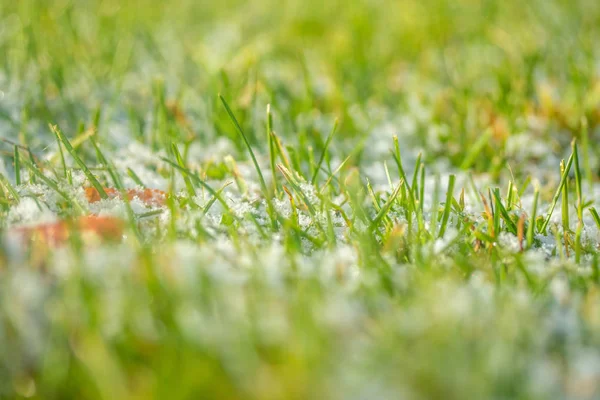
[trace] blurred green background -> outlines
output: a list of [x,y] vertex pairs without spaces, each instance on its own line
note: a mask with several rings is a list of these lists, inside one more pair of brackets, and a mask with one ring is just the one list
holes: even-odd
[[[217,2],[178,1],[168,4],[156,1],[23,1],[0,4],[0,63],[6,95],[0,104],[0,115],[18,130],[25,121],[56,123],[71,135],[81,121],[89,121],[100,107],[106,119],[127,120],[130,133],[143,129],[144,118],[163,97],[192,120],[193,135],[209,142],[224,134],[236,141],[235,132],[221,125],[228,122],[222,109],[216,106],[217,92],[229,99],[246,129],[260,146],[265,105],[273,103],[279,135],[298,138],[300,145],[319,141],[319,116],[343,119],[342,136],[363,137],[378,123],[377,116],[427,113],[427,120],[440,126],[439,144],[425,153],[429,158],[443,156],[459,167],[470,145],[490,127],[494,136],[473,166],[480,171],[498,170],[503,165],[505,141],[510,134],[528,132],[534,140],[549,141],[557,152],[581,131],[581,117],[586,117],[592,132],[600,120],[599,48],[600,4],[593,0],[563,1],[349,1],[285,1]],[[419,126],[422,147],[427,148],[427,126]],[[531,129],[530,117],[542,122]]]

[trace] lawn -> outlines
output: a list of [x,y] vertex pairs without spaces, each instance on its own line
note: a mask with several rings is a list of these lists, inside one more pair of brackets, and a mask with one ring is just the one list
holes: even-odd
[[600,138],[600,5],[597,0],[355,0],[272,0],[207,2],[194,0],[19,0],[0,3],[0,399],[596,399],[600,398]]

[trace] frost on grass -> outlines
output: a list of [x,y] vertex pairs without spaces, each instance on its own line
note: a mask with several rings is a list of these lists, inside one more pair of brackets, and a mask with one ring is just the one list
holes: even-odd
[[[0,68],[0,351],[0,397],[160,397],[187,398],[198,392],[207,398],[470,398],[595,399],[600,395],[600,311],[598,243],[600,234],[592,207],[598,207],[598,52],[589,38],[598,36],[598,7],[592,1],[569,5],[556,2],[524,12],[511,0],[485,8],[485,22],[459,1],[450,8],[429,4],[426,13],[417,2],[352,3],[319,7],[294,0],[280,8],[264,2],[226,9],[194,2],[139,8],[113,2],[45,2],[32,7],[0,6],[0,54],[7,54]],[[560,162],[570,158],[574,136],[580,153],[550,215],[553,197],[561,181]],[[60,126],[87,168],[83,168],[47,127],[48,122]],[[118,222],[120,229],[112,238],[102,237],[97,220]],[[245,137],[219,101],[216,93],[223,94]],[[336,118],[341,121],[327,150],[324,145]],[[44,240],[40,232],[60,234],[64,240]],[[585,210],[577,213],[579,182]],[[249,155],[246,139],[254,152],[259,171]]]
[[[275,176],[280,195],[267,201],[253,164],[235,155],[232,147],[219,142],[205,155],[198,147],[190,147],[188,168],[222,196],[223,203],[204,187],[195,184],[193,196],[184,175],[162,160],[172,156],[135,141],[109,155],[123,178],[127,203],[117,189],[106,189],[109,199],[102,199],[82,171],[73,171],[70,182],[61,179],[59,188],[81,206],[83,213],[122,220],[127,228],[120,243],[86,240],[82,253],[69,241],[58,244],[47,258],[27,261],[28,245],[8,239],[3,242],[8,278],[2,282],[2,296],[15,298],[6,316],[21,338],[21,347],[13,348],[13,357],[38,365],[44,358],[43,342],[53,323],[38,310],[45,303],[72,325],[86,327],[86,309],[75,296],[62,305],[60,301],[80,279],[94,289],[99,331],[112,341],[128,332],[143,341],[160,342],[166,333],[144,281],[151,277],[176,301],[169,310],[173,326],[189,346],[219,352],[242,377],[255,371],[247,357],[251,347],[233,353],[228,347],[253,331],[265,346],[284,347],[304,341],[298,318],[313,327],[315,336],[335,341],[335,345],[316,344],[328,360],[328,374],[338,382],[341,393],[353,394],[359,385],[362,393],[409,393],[427,366],[386,357],[391,349],[409,352],[417,359],[426,357],[430,343],[446,343],[437,348],[446,364],[467,349],[470,340],[490,350],[477,352],[477,371],[465,363],[447,365],[456,377],[477,373],[493,380],[493,370],[521,376],[522,390],[541,397],[560,391],[584,395],[597,392],[599,356],[591,350],[597,338],[583,333],[598,328],[593,312],[599,307],[596,291],[583,295],[573,287],[575,281],[597,277],[596,256],[589,251],[596,246],[599,232],[592,217],[585,216],[580,241],[586,252],[575,267],[573,241],[578,222],[576,210],[568,210],[571,225],[564,227],[558,204],[551,218],[548,233],[535,232],[532,245],[510,230],[504,215],[495,223],[493,213],[499,211],[488,189],[507,184],[504,176],[499,182],[484,174],[471,176],[458,170],[449,170],[445,160],[428,164],[423,193],[413,192],[422,214],[415,214],[405,188],[392,200],[391,193],[400,183],[392,156],[392,136],[399,133],[407,176],[413,177],[416,153],[422,149],[415,136],[415,125],[428,121],[428,114],[422,110],[410,120],[404,119],[397,133],[388,128],[375,128],[378,144],[385,135],[388,143],[366,148],[360,171],[371,180],[372,194],[363,186],[343,187],[352,183],[335,181],[327,191],[295,173],[291,182]],[[21,198],[4,213],[5,236],[13,229],[51,224],[65,217],[65,199],[43,183],[26,182],[16,188]],[[533,201],[530,188],[515,198],[508,215],[516,226],[523,217],[527,228]],[[207,174],[208,166],[225,164],[235,159],[237,175]],[[560,342],[569,346],[568,357],[559,362],[543,350]],[[403,368],[407,374],[400,380],[387,379],[374,372],[382,368]],[[457,178],[452,205],[446,208],[446,186],[452,173]],[[439,233],[448,208],[445,232],[437,237],[417,236],[420,218],[426,231]],[[148,200],[145,195],[159,189],[169,192],[158,202]],[[260,167],[269,170],[269,155],[257,150]],[[389,207],[374,229],[372,223],[388,200]],[[545,216],[550,200],[538,203],[538,215]],[[528,349],[517,349],[515,340],[527,337]],[[29,261],[45,272],[18,268]],[[105,185],[111,184],[107,171],[96,173]],[[452,340],[452,332],[464,332],[468,340]],[[526,321],[532,321],[544,332],[537,335]],[[129,224],[135,224],[142,237],[136,239]],[[493,238],[486,249],[482,238]],[[394,305],[393,292],[403,306]],[[427,379],[443,379],[434,372]],[[584,314],[579,313],[583,306],[591,309]],[[490,253],[499,259],[490,263]],[[265,173],[271,186],[273,176]],[[498,282],[511,282],[506,288]]]

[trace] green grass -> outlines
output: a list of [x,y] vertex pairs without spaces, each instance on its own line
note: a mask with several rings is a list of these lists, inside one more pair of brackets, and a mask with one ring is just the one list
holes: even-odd
[[[208,2],[24,0],[0,3],[0,374],[0,398],[76,399],[322,399],[386,398],[429,399],[594,399],[600,397],[600,285],[599,258],[600,78],[600,2],[589,0],[481,1],[395,0]],[[77,217],[92,214],[123,220],[123,236],[106,242],[76,228]],[[23,232],[57,220],[65,221],[73,234],[60,247],[22,238]],[[154,205],[126,197],[128,188],[165,190],[165,205]],[[84,189],[94,187],[103,200],[89,204]],[[122,199],[110,199],[105,188],[116,188]]]

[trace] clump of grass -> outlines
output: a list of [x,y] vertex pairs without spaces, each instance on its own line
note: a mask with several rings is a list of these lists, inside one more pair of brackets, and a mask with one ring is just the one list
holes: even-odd
[[[63,133],[54,125],[50,125],[50,128],[60,142],[59,145],[59,148],[62,154],[62,148],[60,147],[60,143],[64,146],[77,164],[82,170],[86,176],[90,183],[98,192],[103,199],[109,198],[108,197],[99,181],[95,177],[87,166],[77,154],[75,150],[69,141]],[[64,157],[63,159],[63,166],[64,164]]]

